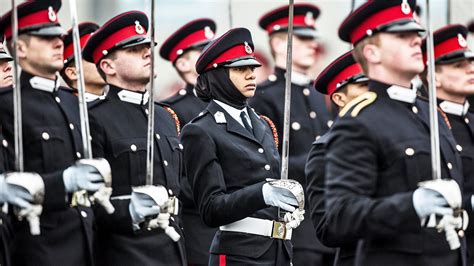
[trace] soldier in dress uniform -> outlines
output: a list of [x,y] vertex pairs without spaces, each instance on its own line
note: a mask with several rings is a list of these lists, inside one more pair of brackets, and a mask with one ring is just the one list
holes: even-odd
[[[474,94],[472,94],[468,96],[468,101],[470,104],[470,111],[473,112],[474,112]],[[472,20],[467,26],[468,30],[471,34],[471,36],[474,36],[474,20]]]
[[[349,51],[338,58],[334,61],[321,72],[315,81],[314,88],[323,94],[328,95],[341,112],[340,115],[344,115],[344,110],[351,107],[350,102],[357,97],[367,91],[367,84],[368,80],[363,73],[360,67],[353,58],[352,51]],[[326,150],[325,146],[330,135],[331,129],[321,137],[314,141],[310,150],[305,168],[306,180],[306,193],[312,221],[315,228],[322,222],[325,211],[324,189],[325,183],[325,158]],[[324,253],[323,265],[332,265],[335,258],[335,249],[327,248]]]
[[[7,168],[6,161],[8,142],[4,139],[3,134],[0,129],[0,141],[2,144],[0,147],[0,174],[0,199],[0,265],[11,266],[10,251],[10,244],[12,240],[12,234],[10,217],[6,213],[4,203],[14,204],[26,208],[28,208],[30,204],[27,202],[32,200],[28,193],[22,193],[17,186],[15,187],[5,182],[5,177],[3,173],[5,172]],[[10,63],[13,59],[11,56],[6,53],[3,44],[4,35],[0,35],[2,41],[0,44],[0,89],[10,89],[13,83],[12,70]]]
[[209,265],[289,265],[292,253],[291,232],[286,225],[278,220],[278,206],[288,211],[293,211],[298,203],[294,195],[282,188],[277,188],[265,179],[280,179],[279,155],[275,144],[278,140],[274,126],[270,119],[259,117],[247,104],[247,99],[253,96],[256,88],[254,68],[261,65],[254,57],[254,47],[250,32],[245,28],[236,28],[228,31],[205,47],[196,64],[196,68],[199,75],[196,88],[199,97],[209,103],[204,112],[184,127],[182,137],[185,167],[201,217],[208,226],[219,227],[211,246]]
[[[95,32],[89,40],[83,50],[84,59],[95,64],[99,72],[110,87],[105,99],[90,107],[89,113],[93,151],[94,155],[104,157],[109,161],[112,169],[112,182],[113,192],[111,200],[115,208],[114,214],[110,215],[100,208],[96,211],[98,231],[97,243],[98,249],[97,265],[186,265],[183,239],[176,243],[160,229],[148,230],[145,220],[148,216],[157,215],[160,211],[160,206],[136,192],[132,192],[132,188],[145,185],[147,147],[148,103],[149,95],[145,88],[150,79],[150,47],[152,40],[147,36],[148,18],[142,11],[130,11],[118,15],[111,19]],[[157,197],[179,195],[180,187],[182,146],[178,138],[180,129],[176,114],[167,106],[155,105],[155,143],[153,180],[154,184],[165,186],[167,195],[156,194]],[[181,232],[179,216],[173,215],[170,222],[177,232]]]
[[[292,71],[291,116],[290,120],[289,177],[298,181],[304,186],[305,180],[304,168],[309,150],[313,141],[323,135],[328,129],[332,122],[325,101],[324,95],[311,89],[312,80],[308,75],[308,71],[315,63],[317,43],[315,39],[316,35],[315,21],[320,13],[319,8],[311,4],[300,3],[294,5],[294,25]],[[285,78],[288,20],[288,4],[269,12],[260,18],[259,23],[260,27],[268,33],[270,46],[276,67],[273,75],[270,75],[267,81],[259,85],[254,98],[250,99],[250,105],[258,112],[267,116],[275,122],[280,138],[282,142],[285,90]],[[317,241],[311,219],[306,219],[298,229],[294,231],[292,241],[294,245],[294,256],[293,261],[294,265],[321,265],[326,249]]]
[[[196,83],[198,75],[195,68],[195,64],[202,50],[214,37],[216,29],[216,25],[214,21],[210,19],[198,19],[190,22],[180,28],[171,35],[163,44],[160,50],[160,54],[162,58],[171,62],[182,79],[186,84],[185,88],[181,89],[178,94],[164,101],[167,104],[176,112],[180,120],[180,124],[184,126],[205,109],[207,104],[197,97],[194,87]],[[183,203],[182,218],[183,226],[186,236],[185,242],[187,259],[189,265],[207,265],[209,258],[209,249],[216,230],[205,225],[202,221],[193,199],[191,188],[186,177],[182,177],[180,199]]]
[[[63,66],[63,42],[61,36],[65,33],[58,21],[57,13],[61,6],[61,1],[28,1],[18,6],[18,14],[19,36],[17,46],[17,52],[22,70],[20,78],[23,120],[24,166],[25,171],[37,172],[41,175],[45,192],[42,213],[40,217],[41,235],[31,235],[28,224],[25,220],[13,222],[15,237],[12,243],[12,265],[92,265],[93,213],[84,196],[81,205],[75,203],[79,196],[76,192],[83,190],[94,191],[103,185],[103,178],[95,167],[76,161],[83,156],[78,103],[76,97],[61,89],[57,73]],[[0,97],[0,116],[4,136],[8,143],[14,143],[13,102],[12,90],[5,90]],[[11,11],[0,19],[0,31],[4,32],[10,48],[14,46],[12,42]],[[14,162],[14,145],[8,145],[8,168],[12,171]]]
[[[341,257],[354,252],[353,248],[345,249],[344,245],[362,240],[356,259],[360,265],[462,265],[465,258],[464,248],[451,250],[445,232],[438,232],[434,226],[437,222],[427,217],[434,213],[448,219],[453,218],[453,209],[446,203],[454,198],[462,199],[460,188],[462,184],[461,159],[456,151],[454,138],[442,117],[438,115],[441,158],[441,177],[452,180],[453,190],[447,199],[435,190],[419,186],[419,181],[432,180],[430,150],[430,127],[428,103],[417,98],[415,91],[410,88],[412,79],[424,70],[420,33],[424,29],[412,18],[416,0],[391,0],[387,1],[370,1],[362,5],[345,19],[339,29],[340,38],[355,45],[354,57],[370,80],[368,84],[369,89],[334,125],[326,145],[326,208],[324,230],[320,235],[324,244],[341,247]],[[453,236],[457,241],[457,232]]]
[[[92,102],[96,100],[105,98],[105,89],[106,84],[102,77],[98,73],[96,66],[92,63],[82,59],[84,83],[85,83],[85,98],[86,102]],[[76,95],[78,88],[78,77],[76,71],[74,53],[73,32],[70,28],[64,38],[64,51],[63,55],[64,61],[64,67],[60,72],[61,76],[66,83],[73,91]],[[80,40],[80,46],[83,48],[92,35],[99,27],[96,23],[90,22],[83,22],[78,25]]]
[[[474,219],[473,205],[474,183],[474,113],[469,110],[470,105],[466,97],[474,93],[474,53],[468,47],[466,39],[468,31],[465,26],[457,24],[446,26],[434,32],[435,74],[438,103],[439,107],[444,114],[451,129],[457,143],[456,148],[462,159],[463,165],[464,187],[465,200],[464,207],[468,212],[472,222]],[[474,227],[469,227],[466,233],[469,259],[468,265],[474,265]],[[426,47],[425,43],[422,47]],[[424,73],[425,77],[428,75]]]

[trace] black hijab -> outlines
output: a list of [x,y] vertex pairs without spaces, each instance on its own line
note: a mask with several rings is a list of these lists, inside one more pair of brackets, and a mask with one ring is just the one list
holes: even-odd
[[247,98],[238,90],[230,79],[229,74],[229,68],[222,67],[218,67],[218,68],[210,70],[199,75],[195,89],[198,97],[203,101],[208,102],[213,99],[223,102],[233,107],[239,109],[244,109],[247,105]]

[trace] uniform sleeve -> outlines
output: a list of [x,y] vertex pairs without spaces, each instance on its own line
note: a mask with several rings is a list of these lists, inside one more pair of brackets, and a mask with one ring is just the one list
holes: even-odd
[[308,204],[312,221],[315,227],[319,224],[325,212],[324,190],[325,180],[325,150],[323,145],[319,144],[313,145],[309,153],[308,158],[305,169],[306,182],[307,184],[306,189],[306,193],[308,201]]
[[[264,201],[262,193],[262,187],[264,182],[257,183],[232,192],[227,191],[222,169],[217,156],[216,144],[208,133],[197,125],[189,124],[183,130],[182,140],[184,147],[184,155],[185,169],[193,191],[195,201],[205,224],[211,227],[215,227],[231,223],[249,216],[256,211],[267,207]],[[245,173],[242,173],[242,178],[245,178]]]
[[383,144],[377,142],[371,131],[355,118],[345,117],[340,119],[334,128],[332,136],[328,141],[326,160],[327,187],[326,196],[326,212],[324,232],[320,232],[323,244],[331,247],[353,242],[361,238],[387,237],[405,232],[417,232],[421,230],[420,221],[412,204],[412,192],[397,193],[386,197],[376,197],[375,193],[378,180],[377,172],[378,158],[378,150]]

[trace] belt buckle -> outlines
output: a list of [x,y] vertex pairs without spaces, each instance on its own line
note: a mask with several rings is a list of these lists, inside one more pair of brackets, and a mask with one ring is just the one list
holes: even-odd
[[80,190],[82,191],[77,191],[72,194],[72,197],[70,206],[73,207],[81,206],[90,207],[91,205],[91,204],[88,198],[88,194],[86,190]]
[[178,215],[179,209],[179,205],[178,207],[179,202],[177,198],[175,196],[171,196],[165,204],[164,212],[174,215]]
[[271,238],[272,236],[272,238],[285,240],[287,231],[286,228],[286,224],[282,222],[273,221],[272,232]]

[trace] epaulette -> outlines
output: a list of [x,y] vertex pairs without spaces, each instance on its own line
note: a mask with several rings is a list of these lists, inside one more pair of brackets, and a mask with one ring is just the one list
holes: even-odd
[[264,120],[269,125],[272,132],[272,133],[276,147],[277,149],[279,145],[278,133],[276,127],[274,123],[269,117],[262,115],[260,115],[260,118]]
[[201,112],[195,117],[188,122],[188,123],[192,123],[204,117],[208,112],[208,110],[206,109]]
[[180,135],[181,127],[180,122],[176,113],[173,109],[167,106],[162,105],[163,108],[170,113],[175,122],[176,126],[176,128],[178,136]]
[[355,117],[359,114],[361,110],[371,104],[375,101],[377,97],[377,93],[370,91],[368,91],[360,95],[352,100],[348,103],[344,107],[339,113],[339,116],[341,117],[345,116],[351,109],[350,113],[351,117]]

